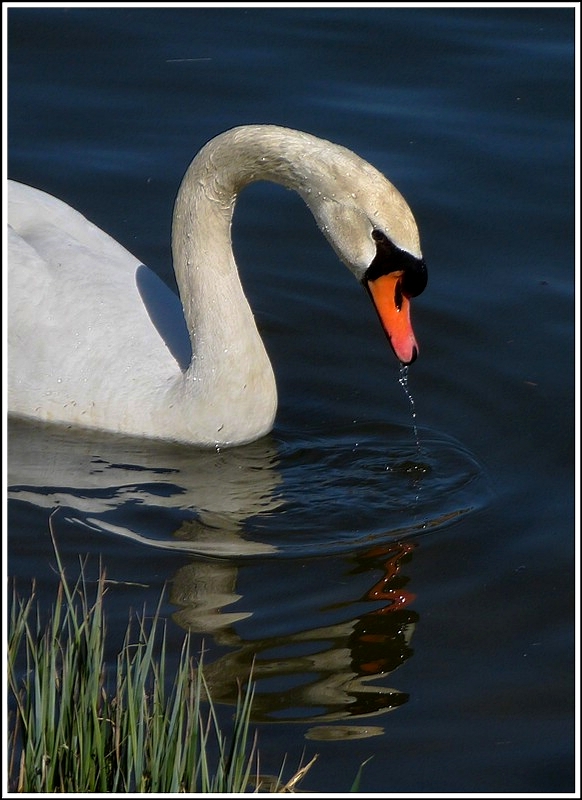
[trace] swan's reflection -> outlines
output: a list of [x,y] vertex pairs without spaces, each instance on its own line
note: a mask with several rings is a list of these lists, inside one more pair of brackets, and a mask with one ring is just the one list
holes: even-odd
[[[393,710],[407,701],[407,694],[385,684],[386,677],[411,657],[411,639],[417,619],[403,569],[416,546],[410,541],[395,541],[331,561],[341,571],[331,605],[319,597],[322,559],[266,558],[277,550],[267,542],[252,541],[245,527],[246,520],[276,513],[284,504],[280,461],[275,443],[268,438],[247,446],[222,452],[200,451],[172,445],[48,427],[12,421],[9,428],[9,498],[48,509],[61,506],[61,515],[91,534],[89,548],[98,552],[104,531],[148,545],[148,554],[158,549],[175,550],[182,561],[184,551],[213,557],[196,559],[167,576],[176,623],[198,635],[219,654],[205,663],[206,677],[216,702],[236,703],[239,685],[252,673],[256,686],[254,719],[307,722],[352,721]],[[303,569],[303,585],[309,588],[297,600],[297,564]],[[263,617],[272,611],[278,633],[270,633]],[[244,592],[240,586],[248,576],[259,583]],[[354,725],[344,735],[356,736]]]
[[[409,560],[416,545],[411,542],[395,542],[353,557],[349,574],[381,572],[382,576],[363,596],[341,604],[349,618],[340,623],[318,627],[310,627],[317,614],[310,616],[295,633],[245,640],[237,631],[237,623],[253,612],[245,610],[244,599],[236,593],[237,567],[220,562],[194,563],[181,569],[174,578],[170,600],[182,608],[173,615],[177,623],[190,631],[213,635],[214,643],[234,649],[211,663],[205,662],[205,675],[215,701],[236,704],[239,686],[251,673],[256,684],[253,718],[257,721],[329,721],[354,719],[379,714],[397,708],[407,701],[408,695],[396,689],[371,683],[376,679],[386,676],[403,664],[412,654],[411,640],[419,615],[410,607],[415,596],[405,587],[408,581],[402,566]],[[284,679],[285,690],[268,688],[271,678]],[[350,617],[354,607],[363,604],[365,609],[355,618]],[[288,592],[294,578],[289,575],[289,586],[280,588]],[[240,612],[229,608],[236,604],[241,606]],[[317,561],[311,566],[317,574]]]
[[[49,509],[60,507],[67,509],[72,519],[90,529],[104,531],[158,548],[225,556],[269,553],[275,549],[267,543],[247,542],[241,534],[241,526],[248,517],[276,510],[283,501],[276,491],[280,480],[277,464],[277,451],[269,436],[246,446],[225,451],[202,450],[156,441],[150,441],[26,422],[22,420],[10,420],[8,430],[9,497]],[[137,515],[143,518],[141,530],[135,532],[133,523]]]

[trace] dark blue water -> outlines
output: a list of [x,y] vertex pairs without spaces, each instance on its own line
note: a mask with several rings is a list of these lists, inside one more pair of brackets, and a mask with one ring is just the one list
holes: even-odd
[[408,372],[419,442],[399,372],[367,298],[333,254],[298,197],[265,183],[245,189],[235,216],[234,242],[243,280],[277,374],[280,404],[273,435],[246,447],[217,453],[19,423],[9,426],[8,573],[24,593],[36,577],[41,598],[50,603],[56,583],[47,521],[51,510],[58,547],[72,576],[84,555],[96,573],[100,559],[114,582],[108,596],[111,634],[120,644],[130,608],[154,607],[165,585],[169,638],[177,653],[185,627],[205,646],[208,675],[227,727],[238,687],[254,658],[261,771],[277,773],[285,753],[290,773],[302,756],[320,755],[301,787],[312,792],[345,792],[365,759],[362,792],[560,793],[574,791],[574,463],[574,12],[573,8],[329,8],[9,9],[9,175],[68,201],[172,283],[169,243],[172,205],[181,177],[198,148],[213,135],[241,123],[268,122],[303,129],[350,147],[385,172],[407,198],[419,223],[430,283],[412,307],[421,356]]

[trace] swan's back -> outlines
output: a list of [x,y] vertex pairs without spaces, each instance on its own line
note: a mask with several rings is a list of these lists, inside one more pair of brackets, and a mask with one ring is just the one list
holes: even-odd
[[104,232],[62,201],[31,187],[9,181],[8,232],[10,325],[9,330],[9,406],[12,414],[115,430],[121,428],[111,420],[111,404],[124,409],[122,416],[134,413],[132,398],[139,397],[140,374],[170,376],[177,365],[152,325],[138,292],[136,278],[140,262]]

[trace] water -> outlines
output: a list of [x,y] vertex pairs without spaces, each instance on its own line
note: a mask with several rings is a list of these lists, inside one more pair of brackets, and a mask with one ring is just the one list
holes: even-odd
[[410,390],[408,383],[408,377],[409,369],[407,365],[401,365],[400,372],[399,382],[403,389],[408,400],[412,419],[414,437],[417,451],[420,455],[421,448],[416,418],[416,411],[414,399]]
[[35,577],[42,602],[51,603],[55,582],[48,518],[67,569],[75,576],[84,557],[95,574],[102,562],[112,583],[108,595],[112,658],[121,642],[130,609],[155,608],[163,588],[169,644],[177,654],[185,627],[205,649],[208,672],[224,726],[230,725],[237,684],[256,662],[256,715],[262,771],[277,774],[285,753],[290,771],[302,758],[320,754],[301,788],[344,793],[364,760],[364,792],[566,792],[574,789],[574,402],[573,8],[135,8],[9,10],[9,175],[51,192],[79,209],[172,283],[169,248],[171,209],[180,179],[197,149],[214,134],[240,123],[271,122],[304,129],[350,147],[384,171],[409,201],[419,224],[430,283],[411,308],[421,355],[408,371],[404,395],[395,361],[366,295],[336,259],[297,196],[261,183],[244,190],[232,233],[241,275],[276,372],[281,405],[272,435],[240,449],[205,452],[171,445],[14,422],[8,428],[8,572],[24,594]]

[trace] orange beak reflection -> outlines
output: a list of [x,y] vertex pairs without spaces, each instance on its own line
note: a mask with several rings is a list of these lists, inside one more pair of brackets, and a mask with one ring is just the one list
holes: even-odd
[[397,358],[406,366],[416,360],[419,350],[410,321],[410,300],[401,290],[402,271],[395,271],[366,282],[366,286]]

